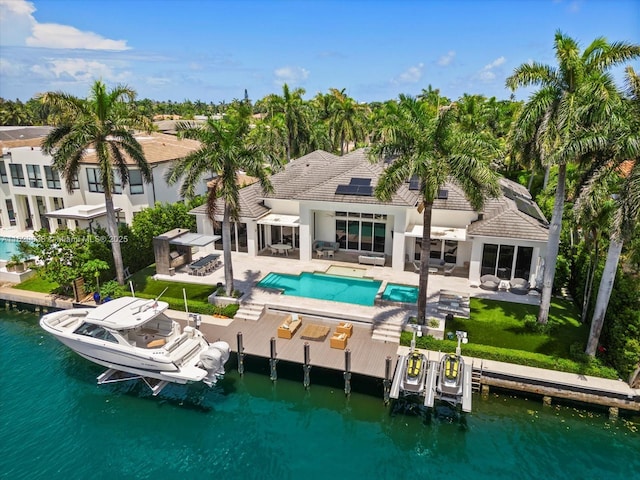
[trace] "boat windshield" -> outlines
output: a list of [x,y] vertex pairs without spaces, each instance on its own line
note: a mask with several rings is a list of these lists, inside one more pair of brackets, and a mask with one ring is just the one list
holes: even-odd
[[90,337],[101,340],[104,340],[115,343],[118,343],[117,339],[109,332],[103,328],[97,325],[89,323],[84,323],[74,331],[74,333]]

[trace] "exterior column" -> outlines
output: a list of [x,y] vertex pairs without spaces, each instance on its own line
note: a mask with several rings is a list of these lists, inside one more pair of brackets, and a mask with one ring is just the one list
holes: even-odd
[[300,205],[299,218],[300,258],[301,261],[308,261],[312,260],[312,251],[311,249],[313,240],[311,232],[311,223],[313,215],[308,206],[304,205]]

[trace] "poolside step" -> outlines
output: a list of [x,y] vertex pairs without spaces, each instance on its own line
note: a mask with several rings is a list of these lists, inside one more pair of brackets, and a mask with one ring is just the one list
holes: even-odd
[[248,303],[241,305],[233,319],[244,320],[258,321],[262,315],[264,311],[264,305]]
[[400,339],[400,335],[402,330],[402,323],[394,322],[393,323],[391,320],[375,325],[372,334],[372,339],[377,340],[394,342],[399,343]]

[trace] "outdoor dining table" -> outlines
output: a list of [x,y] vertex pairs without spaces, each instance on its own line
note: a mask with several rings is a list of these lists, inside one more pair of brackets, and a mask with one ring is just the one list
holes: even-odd
[[288,252],[292,249],[292,246],[287,244],[274,244],[270,247],[276,250],[280,253],[283,253],[288,256]]
[[189,264],[189,267],[193,269],[198,269],[206,266],[213,262],[217,261],[217,260],[220,256],[220,254],[210,254],[204,257],[203,257],[196,261]]

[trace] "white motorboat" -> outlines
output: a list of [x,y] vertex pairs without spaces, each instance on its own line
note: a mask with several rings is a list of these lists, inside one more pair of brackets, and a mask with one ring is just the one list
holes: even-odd
[[182,384],[201,381],[209,385],[216,383],[217,379],[224,374],[224,364],[228,360],[230,348],[226,342],[209,343],[198,329],[188,326],[181,330],[180,324],[165,315],[168,306],[167,302],[130,297],[122,297],[105,303],[95,308],[82,308],[65,310],[47,314],[40,319],[41,327],[84,358],[113,370],[141,377]]

